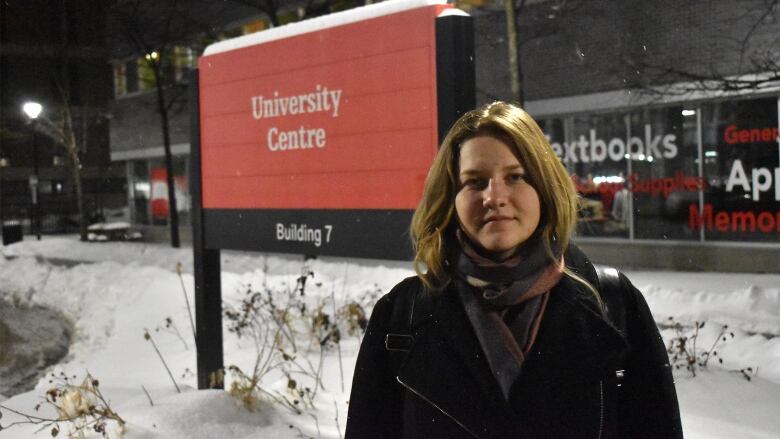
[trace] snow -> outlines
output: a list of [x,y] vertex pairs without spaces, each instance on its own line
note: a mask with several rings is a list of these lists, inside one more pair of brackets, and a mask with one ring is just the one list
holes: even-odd
[[238,49],[291,37],[293,36],[325,29],[413,9],[429,6],[446,4],[447,0],[391,0],[355,8],[340,12],[293,23],[267,30],[227,40],[217,42],[207,47],[204,52],[204,56]]
[[118,222],[96,223],[91,225],[87,228],[90,231],[125,230],[130,228],[130,223],[122,221],[116,221]]
[[[100,389],[112,407],[127,423],[125,439],[300,437],[338,438],[343,435],[352,373],[359,344],[358,336],[344,336],[341,342],[342,369],[336,348],[326,350],[323,365],[323,387],[314,400],[314,408],[298,416],[278,405],[262,400],[251,412],[226,391],[196,391],[194,342],[176,265],[182,263],[182,277],[189,300],[193,304],[192,248],[173,249],[163,245],[133,242],[84,243],[71,236],[26,241],[0,248],[0,296],[25,304],[51,307],[75,324],[70,354],[51,371],[83,379],[87,372],[100,381]],[[718,356],[694,378],[684,369],[675,373],[686,438],[777,438],[780,434],[780,342],[780,274],[696,273],[629,271],[625,274],[643,291],[667,339],[675,335],[668,317],[687,325],[705,321],[698,338],[699,349],[709,349],[727,323],[727,340],[717,347]],[[330,296],[335,295],[337,307],[353,300],[367,305],[413,271],[409,262],[324,257],[305,263],[314,274],[307,286],[307,299],[331,307]],[[278,290],[293,288],[304,264],[302,257],[222,251],[223,301],[236,306],[249,286],[269,285]],[[225,363],[251,370],[255,356],[253,343],[226,330],[224,334]],[[33,390],[2,401],[2,405],[28,413],[57,417],[53,409],[45,404],[39,413],[33,411],[52,384],[44,377]],[[39,426],[19,425],[0,431],[0,439],[49,437],[49,431],[35,433]],[[151,343],[142,337],[147,328],[183,392],[178,394]],[[286,393],[287,379],[279,374],[267,376],[266,388]],[[20,418],[4,410],[2,426]],[[748,382],[738,370],[749,367],[755,371]],[[182,337],[164,325],[169,317]]]

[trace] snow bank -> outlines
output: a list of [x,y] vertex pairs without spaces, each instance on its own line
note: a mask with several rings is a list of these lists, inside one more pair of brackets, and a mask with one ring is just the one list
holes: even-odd
[[[297,437],[302,435],[337,439],[344,430],[351,379],[360,339],[346,336],[341,344],[342,368],[335,348],[326,352],[323,373],[324,391],[318,392],[311,414],[295,415],[277,405],[262,404],[255,413],[246,410],[232,397],[221,391],[196,391],[194,344],[176,263],[184,264],[183,282],[192,304],[191,248],[176,249],[142,243],[81,243],[74,236],[23,242],[0,248],[0,253],[13,259],[0,258],[0,296],[14,295],[17,300],[56,308],[75,322],[74,341],[69,358],[54,370],[83,377],[87,371],[100,380],[103,393],[114,408],[128,423],[127,439]],[[644,293],[659,322],[671,314],[678,322],[707,321],[698,343],[708,349],[726,323],[735,336],[716,348],[723,364],[713,360],[709,368],[693,380],[685,370],[676,372],[686,438],[776,438],[780,433],[780,420],[776,415],[780,402],[780,337],[770,337],[779,331],[778,275],[654,272],[631,271],[627,274]],[[341,304],[353,299],[367,304],[412,272],[409,262],[321,258],[306,262],[314,274],[307,284],[307,297],[326,304],[332,293]],[[304,263],[300,256],[223,252],[223,299],[227,305],[239,303],[250,284],[256,289],[263,284],[292,289]],[[253,344],[225,330],[225,363],[251,369],[255,356]],[[2,404],[30,412],[51,384],[42,379],[33,391],[10,398]],[[148,328],[183,392],[178,394],[149,342],[142,335]],[[37,427],[24,426],[0,431],[0,438],[34,438]],[[284,393],[288,382],[284,376],[268,376],[267,388]],[[97,262],[64,266],[51,264],[49,259],[77,259]],[[758,370],[749,383],[737,370],[751,366]],[[165,326],[165,318],[172,319],[180,335]],[[2,421],[4,425],[16,418],[6,413]],[[667,339],[675,335],[671,328],[663,332]],[[153,407],[143,389],[151,396]],[[47,407],[41,413],[52,413]]]

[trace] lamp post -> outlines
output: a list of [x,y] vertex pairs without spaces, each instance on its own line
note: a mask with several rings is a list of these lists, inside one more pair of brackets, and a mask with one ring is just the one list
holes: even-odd
[[29,182],[31,191],[32,207],[32,221],[31,226],[33,226],[38,240],[41,240],[40,226],[40,222],[38,206],[38,176],[39,172],[38,165],[38,158],[36,137],[35,122],[37,118],[40,114],[43,108],[41,104],[36,102],[26,102],[22,108],[25,115],[29,118],[32,125],[33,164],[33,173],[30,177]]

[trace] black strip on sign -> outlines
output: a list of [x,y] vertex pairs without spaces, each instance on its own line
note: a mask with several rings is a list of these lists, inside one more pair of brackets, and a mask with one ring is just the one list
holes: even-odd
[[410,260],[413,256],[408,230],[413,212],[409,210],[339,210],[215,209],[203,209],[206,248],[212,248],[311,255],[341,256],[398,260]]
[[470,16],[451,15],[436,18],[437,103],[438,107],[438,135],[440,144],[454,122],[464,113],[475,108],[476,102],[473,18]]

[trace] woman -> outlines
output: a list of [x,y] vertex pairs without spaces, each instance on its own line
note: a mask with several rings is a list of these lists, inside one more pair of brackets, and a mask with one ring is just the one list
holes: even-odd
[[403,281],[376,303],[357,361],[350,401],[346,438],[413,438],[682,438],[677,400],[665,348],[641,293],[621,274],[615,299],[601,300],[595,268],[581,252],[569,242],[577,218],[577,197],[571,179],[538,126],[524,110],[499,101],[466,113],[451,127],[428,174],[422,200],[414,215],[411,229],[416,249],[415,264],[418,276]]

